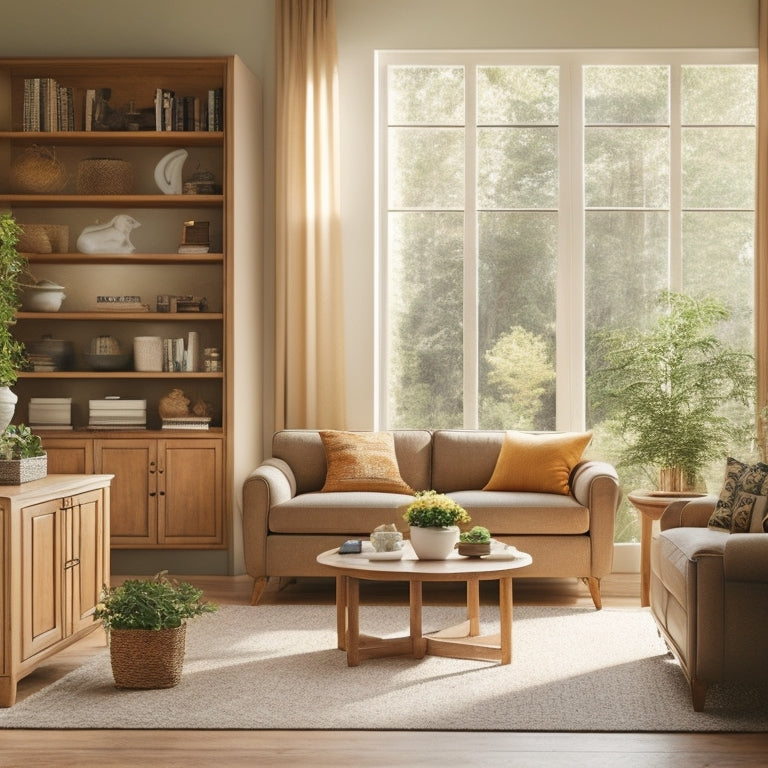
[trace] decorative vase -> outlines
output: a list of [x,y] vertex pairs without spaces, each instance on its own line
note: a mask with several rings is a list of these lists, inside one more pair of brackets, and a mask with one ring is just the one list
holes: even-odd
[[428,560],[439,560],[448,558],[454,549],[459,539],[460,532],[457,526],[425,528],[410,526],[410,541],[415,553],[419,559]]
[[128,689],[158,689],[172,687],[180,683],[185,651],[185,640],[186,624],[182,623],[179,627],[159,630],[137,629],[111,629],[109,635],[111,666],[116,687]]
[[18,399],[17,395],[10,390],[6,385],[0,388],[0,432],[4,431],[11,421],[13,417]]

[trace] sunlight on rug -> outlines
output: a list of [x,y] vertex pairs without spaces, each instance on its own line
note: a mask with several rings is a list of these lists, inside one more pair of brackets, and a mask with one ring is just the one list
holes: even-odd
[[[107,651],[10,709],[0,710],[0,728],[309,729],[375,729],[549,731],[768,731],[768,691],[743,687],[712,686],[704,713],[692,711],[688,684],[660,638],[647,609],[602,609],[521,606],[514,609],[512,665],[502,666],[488,662],[429,657],[419,660],[404,656],[363,661],[359,667],[347,667],[345,654],[336,648],[335,609],[331,606],[223,606],[218,612],[189,622],[184,676],[179,687],[155,691],[122,691],[114,688]],[[362,607],[361,630],[374,636],[397,636],[407,631],[408,607]],[[441,629],[464,619],[460,608],[425,607],[424,632]],[[481,608],[483,628],[495,632],[496,610]]]

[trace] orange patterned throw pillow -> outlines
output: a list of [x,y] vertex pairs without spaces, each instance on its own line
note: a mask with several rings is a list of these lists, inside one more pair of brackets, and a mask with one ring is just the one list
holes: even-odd
[[569,479],[571,471],[580,460],[583,452],[591,440],[593,432],[581,433],[568,432],[558,433],[530,433],[507,430],[492,477],[483,490],[488,491],[526,491],[556,493],[566,495],[570,492]]
[[320,435],[325,449],[327,465],[326,480],[321,492],[359,491],[397,493],[413,495],[414,491],[401,477],[395,452],[393,434],[386,432],[350,432],[330,430],[321,430]]

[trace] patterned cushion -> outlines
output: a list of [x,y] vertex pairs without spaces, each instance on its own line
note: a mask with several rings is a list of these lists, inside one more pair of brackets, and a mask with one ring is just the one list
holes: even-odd
[[[737,533],[741,533],[764,529],[768,521],[765,517],[766,499],[768,495],[768,465],[761,463],[750,465],[728,457],[724,482],[714,511],[708,523],[709,529]],[[753,521],[753,515],[758,517]]]
[[415,493],[401,477],[395,452],[393,434],[386,432],[349,432],[330,430],[322,430],[320,434],[326,454],[327,472],[322,492],[366,491],[407,494]]

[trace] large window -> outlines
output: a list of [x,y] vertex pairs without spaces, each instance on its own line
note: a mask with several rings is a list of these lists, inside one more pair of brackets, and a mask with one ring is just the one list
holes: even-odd
[[600,445],[600,415],[589,402],[589,373],[596,363],[590,340],[600,329],[648,323],[658,308],[655,298],[663,288],[713,294],[726,301],[733,314],[727,333],[752,345],[756,63],[752,52],[656,52],[379,53],[379,248],[382,290],[381,423],[387,427],[566,429],[594,428],[603,457],[611,459],[611,445]]

